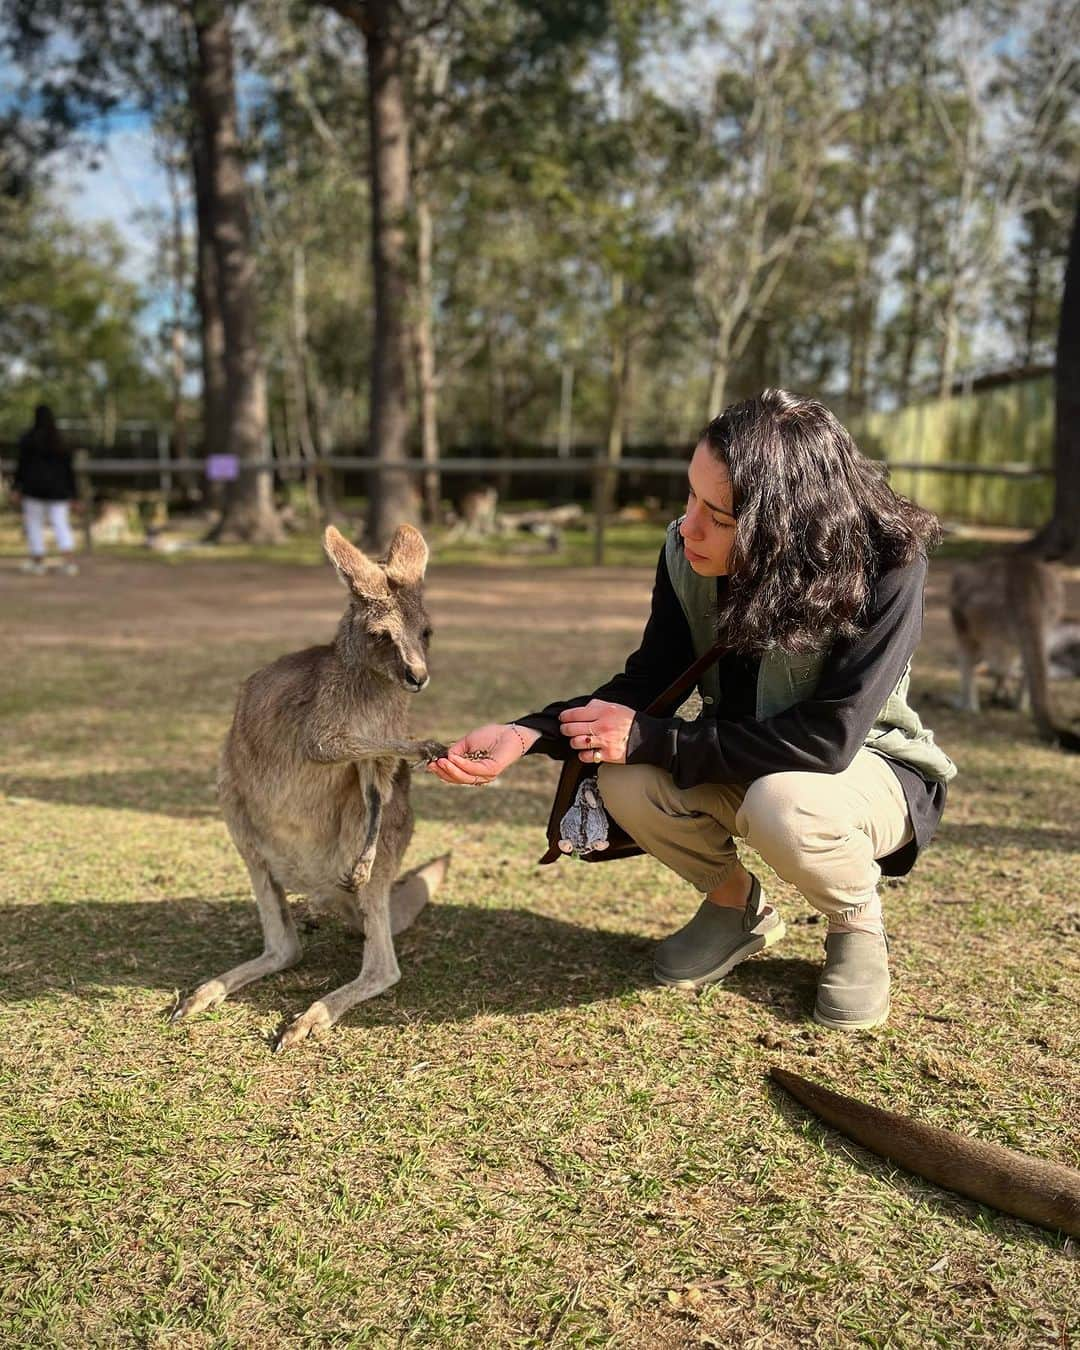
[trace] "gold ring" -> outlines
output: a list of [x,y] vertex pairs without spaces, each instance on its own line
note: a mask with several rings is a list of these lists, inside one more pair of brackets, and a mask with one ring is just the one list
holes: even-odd
[[602,762],[602,753],[600,749],[595,749],[593,755],[593,761],[598,764]]
[[592,748],[593,743],[591,734],[585,734],[585,748]]

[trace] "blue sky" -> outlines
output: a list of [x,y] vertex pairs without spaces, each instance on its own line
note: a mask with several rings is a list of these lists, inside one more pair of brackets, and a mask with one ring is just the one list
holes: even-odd
[[54,162],[53,197],[75,219],[83,223],[110,222],[123,238],[130,253],[124,270],[134,280],[143,284],[153,272],[155,240],[146,213],[166,208],[168,199],[165,174],[154,158],[153,139],[146,121],[140,126],[134,119],[126,119],[127,123],[110,130],[99,158],[100,167],[92,169],[69,153],[58,154]]

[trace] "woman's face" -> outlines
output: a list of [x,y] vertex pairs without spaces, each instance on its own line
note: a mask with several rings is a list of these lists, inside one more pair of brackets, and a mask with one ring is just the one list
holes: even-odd
[[727,466],[716,458],[703,441],[696,448],[688,468],[689,488],[686,514],[680,526],[686,556],[696,574],[712,578],[727,575],[736,532],[731,482]]

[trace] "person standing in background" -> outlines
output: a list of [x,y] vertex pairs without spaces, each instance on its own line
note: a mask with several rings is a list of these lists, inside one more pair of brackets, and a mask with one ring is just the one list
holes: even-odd
[[53,413],[47,405],[39,404],[35,409],[33,426],[20,437],[12,498],[15,504],[21,503],[29,557],[23,565],[24,571],[37,575],[46,573],[45,520],[52,528],[64,575],[77,575],[78,567],[74,560],[74,540],[69,519],[69,502],[77,496],[71,454],[64,446]]

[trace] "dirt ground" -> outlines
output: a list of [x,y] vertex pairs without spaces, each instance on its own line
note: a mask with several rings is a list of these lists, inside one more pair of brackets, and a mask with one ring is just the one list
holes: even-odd
[[[149,650],[189,641],[272,640],[279,635],[296,644],[328,640],[342,611],[342,594],[325,569],[262,564],[195,562],[173,565],[95,557],[84,561],[78,578],[22,576],[13,560],[0,567],[0,611],[7,640],[35,645],[81,640],[118,649]],[[439,630],[434,649],[436,661],[446,635],[550,632],[565,635],[639,633],[647,613],[652,577],[650,569],[634,567],[543,569],[530,572],[519,568],[434,566],[428,574],[427,601]],[[936,656],[948,640],[945,602],[951,563],[934,564],[927,589],[926,647]],[[1072,581],[1071,609],[1080,604],[1080,580]]]
[[[0,630],[8,643],[36,648],[75,643],[116,651],[155,652],[177,645],[246,642],[277,644],[282,651],[329,640],[342,611],[342,594],[326,569],[272,564],[193,562],[175,565],[94,557],[84,562],[79,577],[26,577],[11,562],[0,566]],[[518,636],[531,645],[538,635],[550,633],[554,640],[546,652],[552,677],[558,676],[561,650],[574,648],[573,666],[580,665],[579,652],[597,651],[597,670],[605,674],[604,656],[619,663],[641,631],[648,609],[652,570],[639,567],[540,569],[488,566],[433,566],[428,574],[427,601],[436,626],[432,660],[436,678],[441,666],[452,671],[465,644],[489,651],[492,665],[512,666]],[[951,664],[953,647],[946,605],[952,562],[935,561],[927,584],[924,638],[916,662],[916,686],[921,671]],[[1080,616],[1080,569],[1072,569],[1067,578],[1068,610]],[[560,696],[556,679],[551,698]]]

